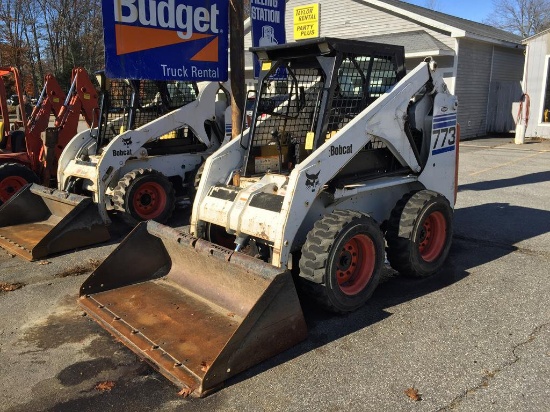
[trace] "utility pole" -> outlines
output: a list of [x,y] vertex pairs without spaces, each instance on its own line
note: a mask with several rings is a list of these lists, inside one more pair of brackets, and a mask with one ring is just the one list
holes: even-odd
[[230,48],[230,79],[232,92],[231,95],[232,119],[232,138],[235,138],[241,134],[242,118],[244,110],[245,93],[244,64],[244,25],[243,0],[230,0],[229,23],[230,21],[230,38],[229,42]]

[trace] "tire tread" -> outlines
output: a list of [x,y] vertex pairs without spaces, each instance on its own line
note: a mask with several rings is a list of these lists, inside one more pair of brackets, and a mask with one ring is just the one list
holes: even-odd
[[[132,227],[139,223],[138,219],[132,215],[128,209],[127,202],[127,194],[131,188],[134,181],[140,177],[148,175],[154,175],[166,178],[163,174],[153,169],[147,169],[139,168],[131,171],[125,174],[119,181],[113,192],[112,201],[115,210],[119,211],[122,219],[125,223]],[[170,209],[163,221],[168,220],[172,215],[175,208],[175,201],[171,202]],[[172,199],[175,199],[175,191],[173,187],[171,187],[171,192],[166,194]]]

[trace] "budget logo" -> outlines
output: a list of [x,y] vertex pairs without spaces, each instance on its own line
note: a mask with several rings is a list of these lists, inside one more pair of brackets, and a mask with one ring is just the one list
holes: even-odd
[[103,0],[103,17],[107,75],[111,77],[144,78],[142,79],[195,81],[206,80],[219,80],[223,81],[227,79],[228,21],[228,0],[207,1],[201,0]]

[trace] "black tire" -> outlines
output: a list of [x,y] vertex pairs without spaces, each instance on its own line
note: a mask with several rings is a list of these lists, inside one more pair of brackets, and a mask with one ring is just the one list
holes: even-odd
[[299,264],[302,289],[321,305],[332,312],[343,313],[354,311],[363,305],[371,296],[379,282],[381,270],[384,260],[384,241],[382,233],[376,221],[369,216],[355,211],[347,210],[333,212],[318,220],[307,236],[306,241],[302,247],[302,253]]
[[128,225],[133,226],[144,220],[154,220],[161,223],[165,223],[172,215],[176,202],[175,191],[171,183],[166,176],[159,172],[151,169],[137,169],[125,174],[118,183],[114,191],[113,198],[114,209],[121,212],[121,217]]
[[192,183],[193,185],[191,187],[191,182],[189,182],[189,185],[188,194],[192,204],[193,202],[196,194],[198,190],[198,187],[200,183],[204,169],[204,160],[199,167],[196,170],[193,176],[192,177]]
[[447,199],[443,196],[435,192],[427,190],[408,193],[396,204],[387,223],[386,239],[387,243],[387,257],[392,267],[404,276],[421,278],[433,275],[442,267],[448,255],[452,241],[453,227],[453,211]]
[[20,190],[21,188],[30,183],[39,183],[39,178],[30,168],[18,163],[8,163],[4,164],[0,164],[0,205],[7,201],[12,196]]

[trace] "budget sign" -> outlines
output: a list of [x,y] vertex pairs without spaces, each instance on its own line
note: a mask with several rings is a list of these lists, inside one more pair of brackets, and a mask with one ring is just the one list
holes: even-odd
[[205,2],[204,0],[102,0],[102,7],[105,49],[106,73],[108,77],[160,80],[175,80],[190,81],[215,80],[226,81],[228,76],[228,0],[213,0]]

